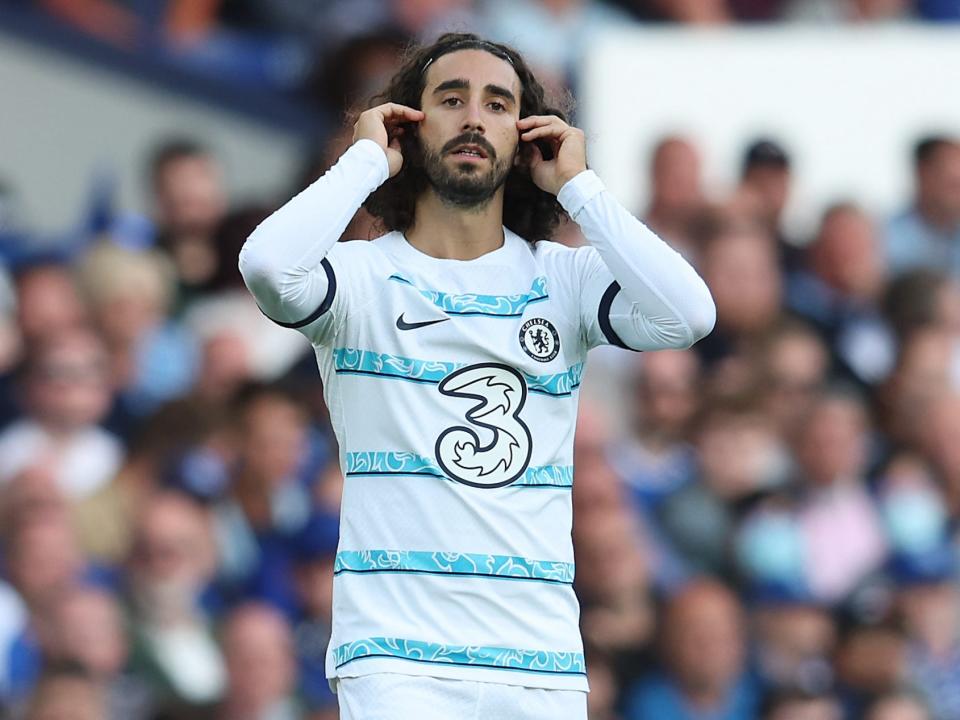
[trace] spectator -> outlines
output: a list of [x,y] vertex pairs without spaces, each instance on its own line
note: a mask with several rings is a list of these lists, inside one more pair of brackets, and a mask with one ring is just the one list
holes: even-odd
[[655,147],[650,168],[650,201],[644,220],[647,225],[688,259],[696,260],[698,249],[695,242],[696,224],[705,210],[705,199],[703,195],[701,161],[698,151],[691,141],[685,138],[670,136],[660,140]]
[[920,699],[909,693],[901,692],[899,693],[890,693],[880,696],[869,708],[865,716],[865,720],[931,720],[931,716],[926,706]]
[[82,671],[69,667],[53,669],[42,676],[23,720],[103,720],[106,716],[106,706],[101,688]]
[[201,402],[194,398],[186,398],[166,404],[147,418],[134,434],[123,464],[110,483],[72,508],[81,545],[90,556],[114,565],[123,563],[131,551],[135,526],[143,508],[163,485],[176,484],[188,488],[196,494],[212,495],[222,491],[227,481],[225,466],[231,454],[223,408]]
[[632,411],[632,433],[614,449],[611,457],[614,467],[630,488],[638,501],[653,509],[666,497],[686,483],[694,473],[695,456],[689,441],[692,422],[698,409],[697,389],[700,379],[700,364],[696,354],[689,350],[669,350],[643,354],[637,363],[633,381],[635,402],[630,404]]
[[923,431],[928,425],[927,412],[931,401],[944,394],[957,391],[960,387],[956,379],[956,342],[951,334],[934,326],[914,331],[902,344],[894,371],[880,394],[881,408],[880,418],[886,433],[890,439],[906,448],[923,452],[928,451],[929,439],[924,436]]
[[831,366],[828,348],[821,338],[809,325],[795,320],[785,320],[774,327],[767,335],[758,353],[765,411],[786,440],[794,440],[819,391],[825,385]]
[[804,498],[798,511],[806,559],[807,580],[814,597],[824,602],[835,603],[842,601],[885,560],[887,549],[878,510],[867,488],[866,475],[869,464],[869,422],[865,407],[857,397],[845,391],[830,389],[821,395],[803,424],[797,446],[797,474]]
[[784,213],[789,197],[792,182],[790,158],[782,146],[774,140],[764,138],[753,141],[746,149],[741,170],[740,202],[750,208],[769,234],[774,244],[780,268],[788,272],[798,269],[802,262],[802,252],[784,234],[783,225]]
[[223,652],[227,670],[227,690],[216,716],[217,720],[299,720],[302,716],[292,696],[296,681],[296,669],[291,632],[282,615],[266,605],[248,604],[233,611],[226,620],[222,635]]
[[[558,92],[569,86],[576,66],[582,59],[596,34],[627,19],[621,12],[607,5],[583,0],[562,0],[546,3],[535,0],[488,0],[483,6],[483,12],[479,23],[493,40],[512,43],[534,68],[538,78],[545,88]],[[518,33],[517,28],[537,28],[536,32]]]
[[178,287],[175,309],[181,309],[199,293],[215,272],[218,260],[213,240],[213,232],[227,210],[226,192],[223,186],[222,172],[214,156],[201,144],[191,139],[174,138],[165,140],[155,148],[150,160],[149,174],[157,229],[156,245],[169,255],[175,267]]
[[581,624],[586,641],[599,650],[610,653],[628,653],[643,647],[649,639],[653,629],[653,620],[649,597],[648,568],[637,524],[626,508],[621,505],[606,512],[595,511],[581,514],[575,535],[578,544],[577,559],[579,566],[588,570],[577,577],[577,586],[583,605]]
[[951,718],[960,706],[960,693],[955,691],[960,670],[960,622],[955,611],[960,596],[956,588],[957,557],[956,550],[949,541],[946,507],[938,485],[923,465],[910,456],[900,456],[888,468],[881,488],[884,519],[892,547],[889,571],[897,587],[897,606],[907,634],[906,675],[929,701],[933,718]]
[[941,547],[925,553],[905,554],[895,568],[895,577],[898,587],[897,603],[906,632],[908,645],[906,669],[908,678],[928,702],[933,720],[946,720],[960,716],[960,625],[957,618],[957,608],[960,598],[956,582],[956,557],[952,547]]
[[624,6],[633,13],[639,19],[645,21],[668,21],[678,23],[698,25],[710,25],[730,22],[732,19],[729,6],[729,0],[616,0],[615,4]]
[[62,595],[54,611],[50,630],[45,636],[45,655],[48,662],[71,663],[83,669],[87,676],[101,688],[107,710],[103,717],[110,720],[147,720],[151,705],[151,697],[144,679],[125,672],[129,649],[121,608],[113,595],[105,591],[89,588],[76,588]]
[[79,583],[95,577],[95,570],[87,565],[85,558],[78,552],[72,530],[65,515],[44,513],[24,516],[8,529],[6,567],[11,583],[25,604],[28,615],[27,623],[22,627],[9,648],[9,695],[16,700],[22,700],[34,687],[42,671],[42,641],[52,630],[56,608],[61,598]]
[[58,336],[83,327],[87,318],[87,310],[80,295],[70,267],[66,263],[52,262],[42,262],[19,268],[15,276],[17,323],[25,344],[29,346],[43,339]]
[[756,716],[758,699],[757,692],[745,669],[745,644],[742,610],[735,596],[724,586],[712,580],[694,581],[668,603],[662,623],[664,671],[644,680],[629,691],[625,707],[625,720],[642,720],[646,718],[670,718],[676,720],[712,719],[721,720],[751,720]]
[[[340,123],[352,109],[367,106],[369,101],[387,82],[391,73],[398,63],[407,39],[399,30],[392,28],[382,28],[352,37],[337,45],[321,60],[319,69],[314,75],[308,88],[320,108],[331,116],[336,124]],[[336,153],[334,160],[341,155],[343,151]]]
[[72,530],[66,516],[45,514],[23,518],[10,529],[6,567],[11,581],[35,618],[45,622],[49,619],[58,600],[75,584],[81,580],[86,570],[85,558],[79,553]]
[[196,370],[196,350],[193,339],[179,324],[169,321],[166,316],[172,297],[174,279],[172,269],[161,255],[152,251],[134,251],[103,242],[87,252],[79,267],[80,281],[110,355],[110,374],[123,409],[120,422],[114,423],[118,430],[126,428],[167,400],[183,394],[191,387]]
[[872,385],[884,379],[892,369],[895,350],[893,338],[881,315],[880,302],[885,283],[885,268],[880,241],[868,216],[853,204],[837,204],[824,213],[818,233],[808,248],[809,268],[792,274],[787,283],[786,302],[789,307],[815,325],[823,334],[842,368],[856,381]]
[[960,336],[960,279],[949,276],[939,270],[916,269],[905,272],[892,281],[883,300],[885,314],[901,343],[907,342],[913,331],[931,327],[938,328]]
[[707,241],[702,253],[701,270],[717,306],[717,325],[712,334],[695,346],[695,351],[710,365],[725,360],[727,365],[733,364],[737,375],[751,371],[744,367],[759,340],[775,326],[780,316],[783,285],[778,267],[775,248],[766,232],[758,226],[738,224],[719,228]]
[[800,688],[810,693],[822,693],[832,687],[833,673],[831,663],[836,637],[836,630],[832,616],[826,608],[810,601],[808,597],[800,595],[795,598],[770,598],[756,604],[752,613],[756,640],[756,653],[757,671],[766,686],[776,688]]
[[813,21],[821,23],[852,23],[907,20],[915,0],[839,0],[790,0],[783,16],[788,20]]
[[221,560],[221,577],[232,594],[239,598],[255,598],[269,601],[288,612],[293,612],[296,604],[292,582],[288,542],[306,525],[311,513],[311,494],[300,473],[307,463],[309,449],[306,414],[300,404],[280,388],[267,386],[249,386],[239,397],[235,411],[238,452],[230,483],[229,495],[217,503],[214,513]]
[[809,694],[801,692],[781,692],[774,695],[764,703],[764,708],[760,717],[764,720],[842,720],[843,716],[840,704],[833,696]]
[[206,512],[185,496],[170,491],[152,497],[144,506],[136,524],[133,551],[128,565],[127,593],[130,604],[133,650],[131,661],[134,671],[149,680],[159,701],[179,701],[193,706],[213,703],[222,696],[226,680],[223,659],[213,637],[210,619],[201,604],[202,594],[212,581],[215,569],[216,555],[209,519]]
[[930,136],[920,140],[914,148],[915,195],[912,207],[893,218],[887,226],[887,252],[892,271],[899,272],[913,268],[945,269],[955,276],[960,275],[960,139],[944,136]]
[[71,500],[78,500],[91,494],[106,484],[118,469],[122,459],[122,448],[117,438],[97,425],[105,416],[110,405],[111,395],[105,348],[99,338],[90,331],[76,330],[49,339],[35,346],[24,362],[23,381],[26,415],[6,428],[0,435],[0,483],[8,482],[15,475],[38,464],[45,464],[51,469],[59,485]]
[[[14,420],[23,412],[22,398],[17,397],[16,365],[21,362],[27,350],[42,340],[70,332],[84,326],[87,319],[87,311],[78,293],[70,268],[65,262],[50,259],[36,261],[19,267],[12,279],[12,289],[3,281],[4,291],[12,290],[12,296],[7,296],[10,312],[0,319],[0,429]],[[0,276],[5,274],[0,263]],[[4,241],[0,229],[0,245]],[[0,201],[0,215],[3,208]]]
[[[907,643],[899,627],[891,619],[877,622],[876,618],[866,621],[851,618],[840,634],[834,664],[838,686],[850,717],[861,717],[872,699],[880,695],[896,691],[901,685],[906,675],[907,653]],[[883,608],[881,614],[887,611]]]
[[598,652],[593,652],[588,647],[586,659],[588,678],[590,685],[590,692],[587,697],[587,717],[591,720],[620,720],[620,716],[617,710],[618,681],[613,664],[609,658]]
[[293,572],[298,605],[298,612],[292,630],[299,677],[299,692],[308,710],[315,714],[313,720],[335,720],[337,716],[337,701],[325,676],[326,650],[330,640],[333,596],[333,583],[339,534],[339,524],[337,516],[316,512],[310,521],[294,539],[291,552],[294,562]]
[[763,414],[761,407],[753,397],[735,397],[710,403],[701,414],[695,436],[699,462],[695,479],[665,500],[657,514],[660,528],[670,547],[676,550],[688,570],[695,572],[719,573],[729,578],[733,576],[731,539],[736,527],[759,500],[782,487],[788,479],[789,459],[781,439]]
[[70,503],[58,484],[52,468],[49,464],[31,466],[12,478],[0,494],[0,526],[3,530],[2,536],[7,540],[21,523],[37,518],[53,518],[59,520],[67,518],[70,514]]

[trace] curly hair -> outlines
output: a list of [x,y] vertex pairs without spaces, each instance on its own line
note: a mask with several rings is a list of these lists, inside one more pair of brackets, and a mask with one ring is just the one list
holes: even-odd
[[[470,33],[446,33],[430,46],[413,46],[406,52],[400,68],[382,92],[370,99],[369,108],[391,101],[420,110],[427,67],[440,57],[451,52],[469,49],[483,50],[509,62],[521,81],[520,118],[532,115],[555,115],[565,120],[572,103],[569,96],[551,104],[543,87],[518,52],[506,45],[490,42]],[[526,167],[520,166],[510,170],[504,185],[503,225],[521,237],[533,241],[551,238],[554,230],[566,216],[556,197],[535,185]],[[364,206],[386,231],[405,231],[413,225],[416,201],[429,185],[421,163],[407,161],[420,155],[416,134],[408,132],[400,136],[401,148],[405,161],[400,171],[369,196]]]

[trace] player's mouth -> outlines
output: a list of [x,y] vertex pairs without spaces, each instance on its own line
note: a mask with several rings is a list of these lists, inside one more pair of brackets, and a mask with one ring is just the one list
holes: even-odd
[[487,154],[479,145],[464,145],[453,149],[449,154],[460,159],[473,160],[478,160],[476,161],[487,159]]

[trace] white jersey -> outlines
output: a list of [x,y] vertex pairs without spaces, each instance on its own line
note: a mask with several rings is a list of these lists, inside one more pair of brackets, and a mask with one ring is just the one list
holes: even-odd
[[[318,242],[290,241],[292,226],[311,233],[306,213],[337,212],[347,220],[370,191],[386,178],[384,153],[372,142],[360,141],[324,179],[262,225],[244,248],[240,267],[266,313],[283,324],[298,327],[314,344],[345,478],[341,514],[341,534],[335,565],[333,628],[326,670],[330,678],[390,672],[558,689],[587,690],[574,577],[572,526],[573,441],[580,381],[588,349],[605,342],[640,349],[687,346],[712,327],[714,307],[702,282],[685,262],[611,199],[591,172],[568,182],[559,199],[590,235],[592,225],[637,234],[656,250],[618,256],[625,264],[641,263],[649,273],[668,272],[673,280],[650,283],[642,273],[623,271],[616,280],[595,247],[573,250],[552,242],[530,243],[505,229],[503,246],[470,262],[435,258],[418,251],[397,231],[374,240],[333,244],[327,235],[343,231],[332,222]],[[619,285],[635,287],[630,299]]]

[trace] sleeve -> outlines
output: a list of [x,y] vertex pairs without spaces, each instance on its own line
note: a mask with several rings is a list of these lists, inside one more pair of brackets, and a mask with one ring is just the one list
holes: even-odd
[[322,343],[332,328],[349,310],[348,293],[337,291],[338,275],[328,256],[353,216],[368,196],[388,178],[389,171],[385,153],[374,141],[363,139],[351,146],[330,170],[261,223],[248,238],[239,255],[239,268],[246,284],[264,314],[279,325],[299,330],[314,342]]
[[565,184],[558,196],[559,203],[580,226],[590,246],[577,251],[576,260],[580,294],[580,312],[587,348],[606,343],[633,350],[651,350],[688,347],[709,334],[715,324],[716,308],[707,286],[688,262],[616,201],[592,171],[585,171]]

